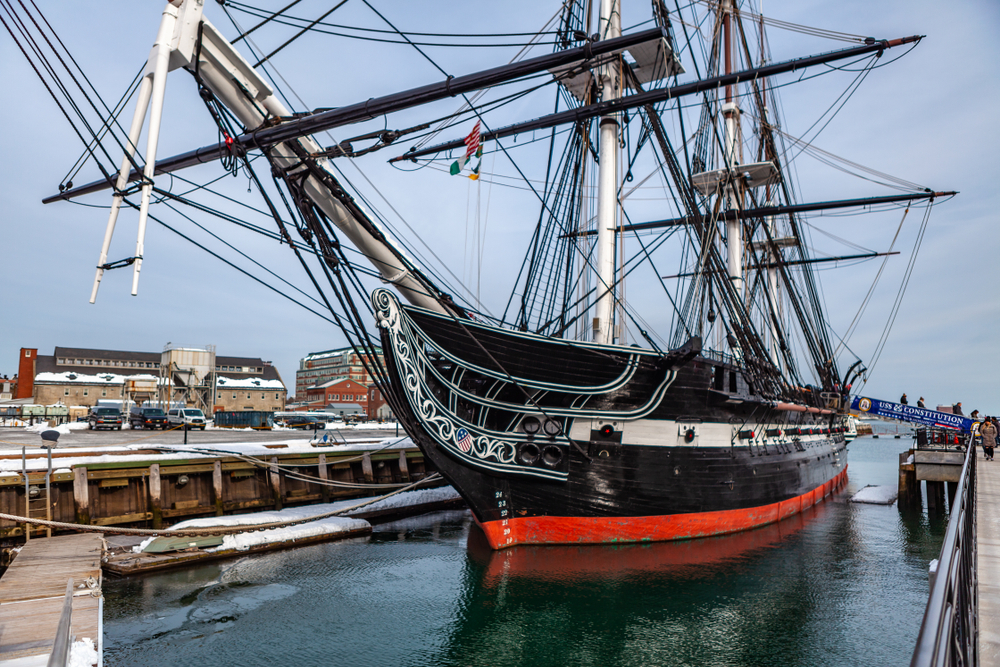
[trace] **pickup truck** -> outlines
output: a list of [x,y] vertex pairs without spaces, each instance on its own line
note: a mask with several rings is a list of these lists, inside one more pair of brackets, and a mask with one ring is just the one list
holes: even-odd
[[200,409],[194,408],[175,408],[168,410],[167,415],[168,422],[170,426],[182,426],[186,429],[199,429],[204,431],[206,427],[206,419],[204,414]]
[[129,422],[132,429],[142,428],[147,429],[165,429],[169,426],[167,416],[161,408],[145,407],[134,407],[130,409]]

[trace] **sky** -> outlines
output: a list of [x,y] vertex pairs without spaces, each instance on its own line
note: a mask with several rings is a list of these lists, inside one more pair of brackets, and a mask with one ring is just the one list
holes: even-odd
[[[841,238],[871,250],[887,250],[899,226],[895,250],[848,345],[873,370],[862,392],[876,398],[925,397],[929,406],[962,401],[966,410],[1000,413],[1000,388],[996,366],[1000,302],[1000,235],[995,231],[1000,167],[996,111],[1000,106],[999,4],[989,1],[950,3],[907,0],[803,2],[766,0],[765,13],[783,21],[884,38],[916,34],[928,36],[909,55],[874,71],[815,141],[817,146],[872,168],[936,190],[958,190],[959,196],[934,208],[884,351],[873,368],[871,359],[909,264],[921,216],[915,208],[900,227],[901,211],[876,216],[812,218],[809,234],[818,254],[856,253]],[[337,329],[154,223],[148,229],[138,297],[130,297],[131,269],[107,273],[95,306],[88,301],[107,216],[108,193],[92,195],[77,204],[44,204],[82,151],[82,145],[9,36],[0,31],[0,79],[6,103],[0,106],[6,160],[0,161],[0,233],[5,281],[0,294],[0,375],[17,373],[18,349],[29,346],[49,355],[55,346],[156,351],[167,345],[215,345],[219,355],[254,356],[274,363],[288,386],[303,355],[344,345]],[[410,241],[415,229],[439,259],[495,312],[502,311],[537,216],[537,202],[529,191],[500,186],[515,172],[504,160],[487,156],[484,169],[498,176],[474,183],[431,169],[406,173],[385,163],[410,145],[401,141],[398,147],[339,164],[350,182]],[[297,109],[338,106],[442,79],[442,74],[409,46],[358,41],[335,36],[286,47],[273,61]],[[38,4],[104,99],[116,101],[145,61],[157,29],[162,4],[118,1]],[[403,30],[431,32],[528,32],[544,24],[558,8],[534,2],[463,4],[370,2],[384,17]],[[216,142],[217,134],[187,72],[175,71],[169,77],[159,156],[164,157]],[[826,310],[834,332],[846,333],[881,264],[869,262],[819,273]],[[848,77],[831,86],[822,78],[782,92],[786,132],[804,133],[845,88]],[[793,163],[803,201],[883,195],[887,191],[803,160]],[[286,248],[207,219],[197,220],[305,290],[307,280]],[[460,75],[509,61],[515,47],[470,49],[424,48],[448,74]],[[844,47],[843,43],[772,30],[770,40],[775,61]],[[387,25],[361,0],[351,0],[328,20],[384,29]],[[110,260],[134,254],[136,213],[125,210],[118,225]],[[425,110],[403,112],[384,121],[389,128],[408,127],[456,109],[454,99]],[[494,126],[545,113],[525,99],[488,117]],[[258,203],[242,175],[224,178],[217,186],[236,200]],[[205,15],[231,39],[237,32],[216,3],[208,2]],[[270,51],[293,34],[285,27],[274,34],[255,33],[255,45]],[[647,3],[631,3],[622,10],[626,27],[648,19]],[[332,3],[304,0],[297,15],[315,17],[332,7]],[[219,177],[218,165],[205,165],[182,175],[193,180]],[[337,141],[383,127],[381,122],[338,130]],[[206,233],[175,216],[177,230],[208,241]],[[542,178],[544,162],[527,159],[528,178]],[[232,14],[245,28],[256,20],[235,10]],[[93,169],[75,177],[77,186],[96,177]],[[252,5],[273,9],[288,3],[257,0]],[[430,260],[427,247],[417,246],[418,260]],[[658,217],[650,188],[649,220]],[[628,288],[640,296],[646,287],[639,281]]]

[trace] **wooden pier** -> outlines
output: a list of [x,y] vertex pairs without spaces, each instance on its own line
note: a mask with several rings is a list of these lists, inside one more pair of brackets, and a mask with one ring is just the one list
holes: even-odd
[[72,632],[78,641],[84,638],[91,638],[100,655],[103,606],[101,568],[104,546],[102,535],[95,532],[32,540],[24,545],[0,580],[0,667],[7,665],[45,665],[52,648],[65,599],[68,579],[73,579]]
[[[160,529],[189,518],[246,513],[374,495],[366,485],[404,484],[421,479],[434,472],[416,447],[379,450],[309,447],[310,452],[283,444],[262,445],[268,455],[240,456],[170,456],[170,450],[59,450],[53,454],[51,480],[51,517],[56,521],[94,525],[125,526]],[[9,468],[20,464],[21,455],[0,454],[0,462],[6,463],[8,472],[0,474],[0,512],[18,516],[30,516],[25,493],[30,489],[45,501],[45,481],[44,458],[35,452],[27,476]],[[0,518],[0,556],[24,542],[25,525]],[[33,528],[30,536],[45,536],[45,528]],[[308,481],[308,477],[328,482],[339,487]]]
[[983,667],[1000,667],[1000,462],[983,460],[980,447],[977,461],[976,514],[978,593],[979,619],[979,664]]

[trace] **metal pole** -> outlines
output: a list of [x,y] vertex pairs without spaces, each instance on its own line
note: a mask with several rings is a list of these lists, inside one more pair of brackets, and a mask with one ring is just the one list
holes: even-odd
[[[46,519],[50,521],[52,520],[51,485],[52,464],[51,449],[51,444],[47,449],[47,469],[45,478],[46,494]],[[46,526],[46,537],[51,537],[51,526]]]
[[[25,490],[25,517],[30,517],[30,488],[26,466],[26,448],[22,446],[22,474],[24,478]],[[25,523],[25,527],[24,529],[26,541],[30,541],[30,523]]]

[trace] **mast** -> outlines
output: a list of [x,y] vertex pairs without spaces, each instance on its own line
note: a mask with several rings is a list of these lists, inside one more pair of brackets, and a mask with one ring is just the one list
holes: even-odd
[[[602,116],[600,120],[599,145],[597,270],[597,289],[599,296],[596,304],[593,325],[593,341],[600,343],[612,343],[615,337],[612,317],[614,302],[614,275],[618,178],[619,125],[617,117],[613,112]],[[620,8],[619,0],[601,0],[598,30],[603,40],[613,39],[621,35]],[[600,80],[603,103],[620,97],[619,59],[615,58],[601,67]]]
[[[724,126],[724,166],[731,176],[735,174],[737,165],[741,162],[740,110],[738,100],[733,96],[733,84],[727,84],[725,88],[726,101],[723,106]],[[742,221],[735,219],[726,222],[727,231],[726,240],[729,277],[735,292],[742,297],[743,291],[742,260]],[[724,0],[722,8],[724,57],[725,75],[732,74],[733,9],[732,0]],[[728,210],[739,210],[742,206],[742,191],[736,178],[728,178],[725,188],[725,196]]]

